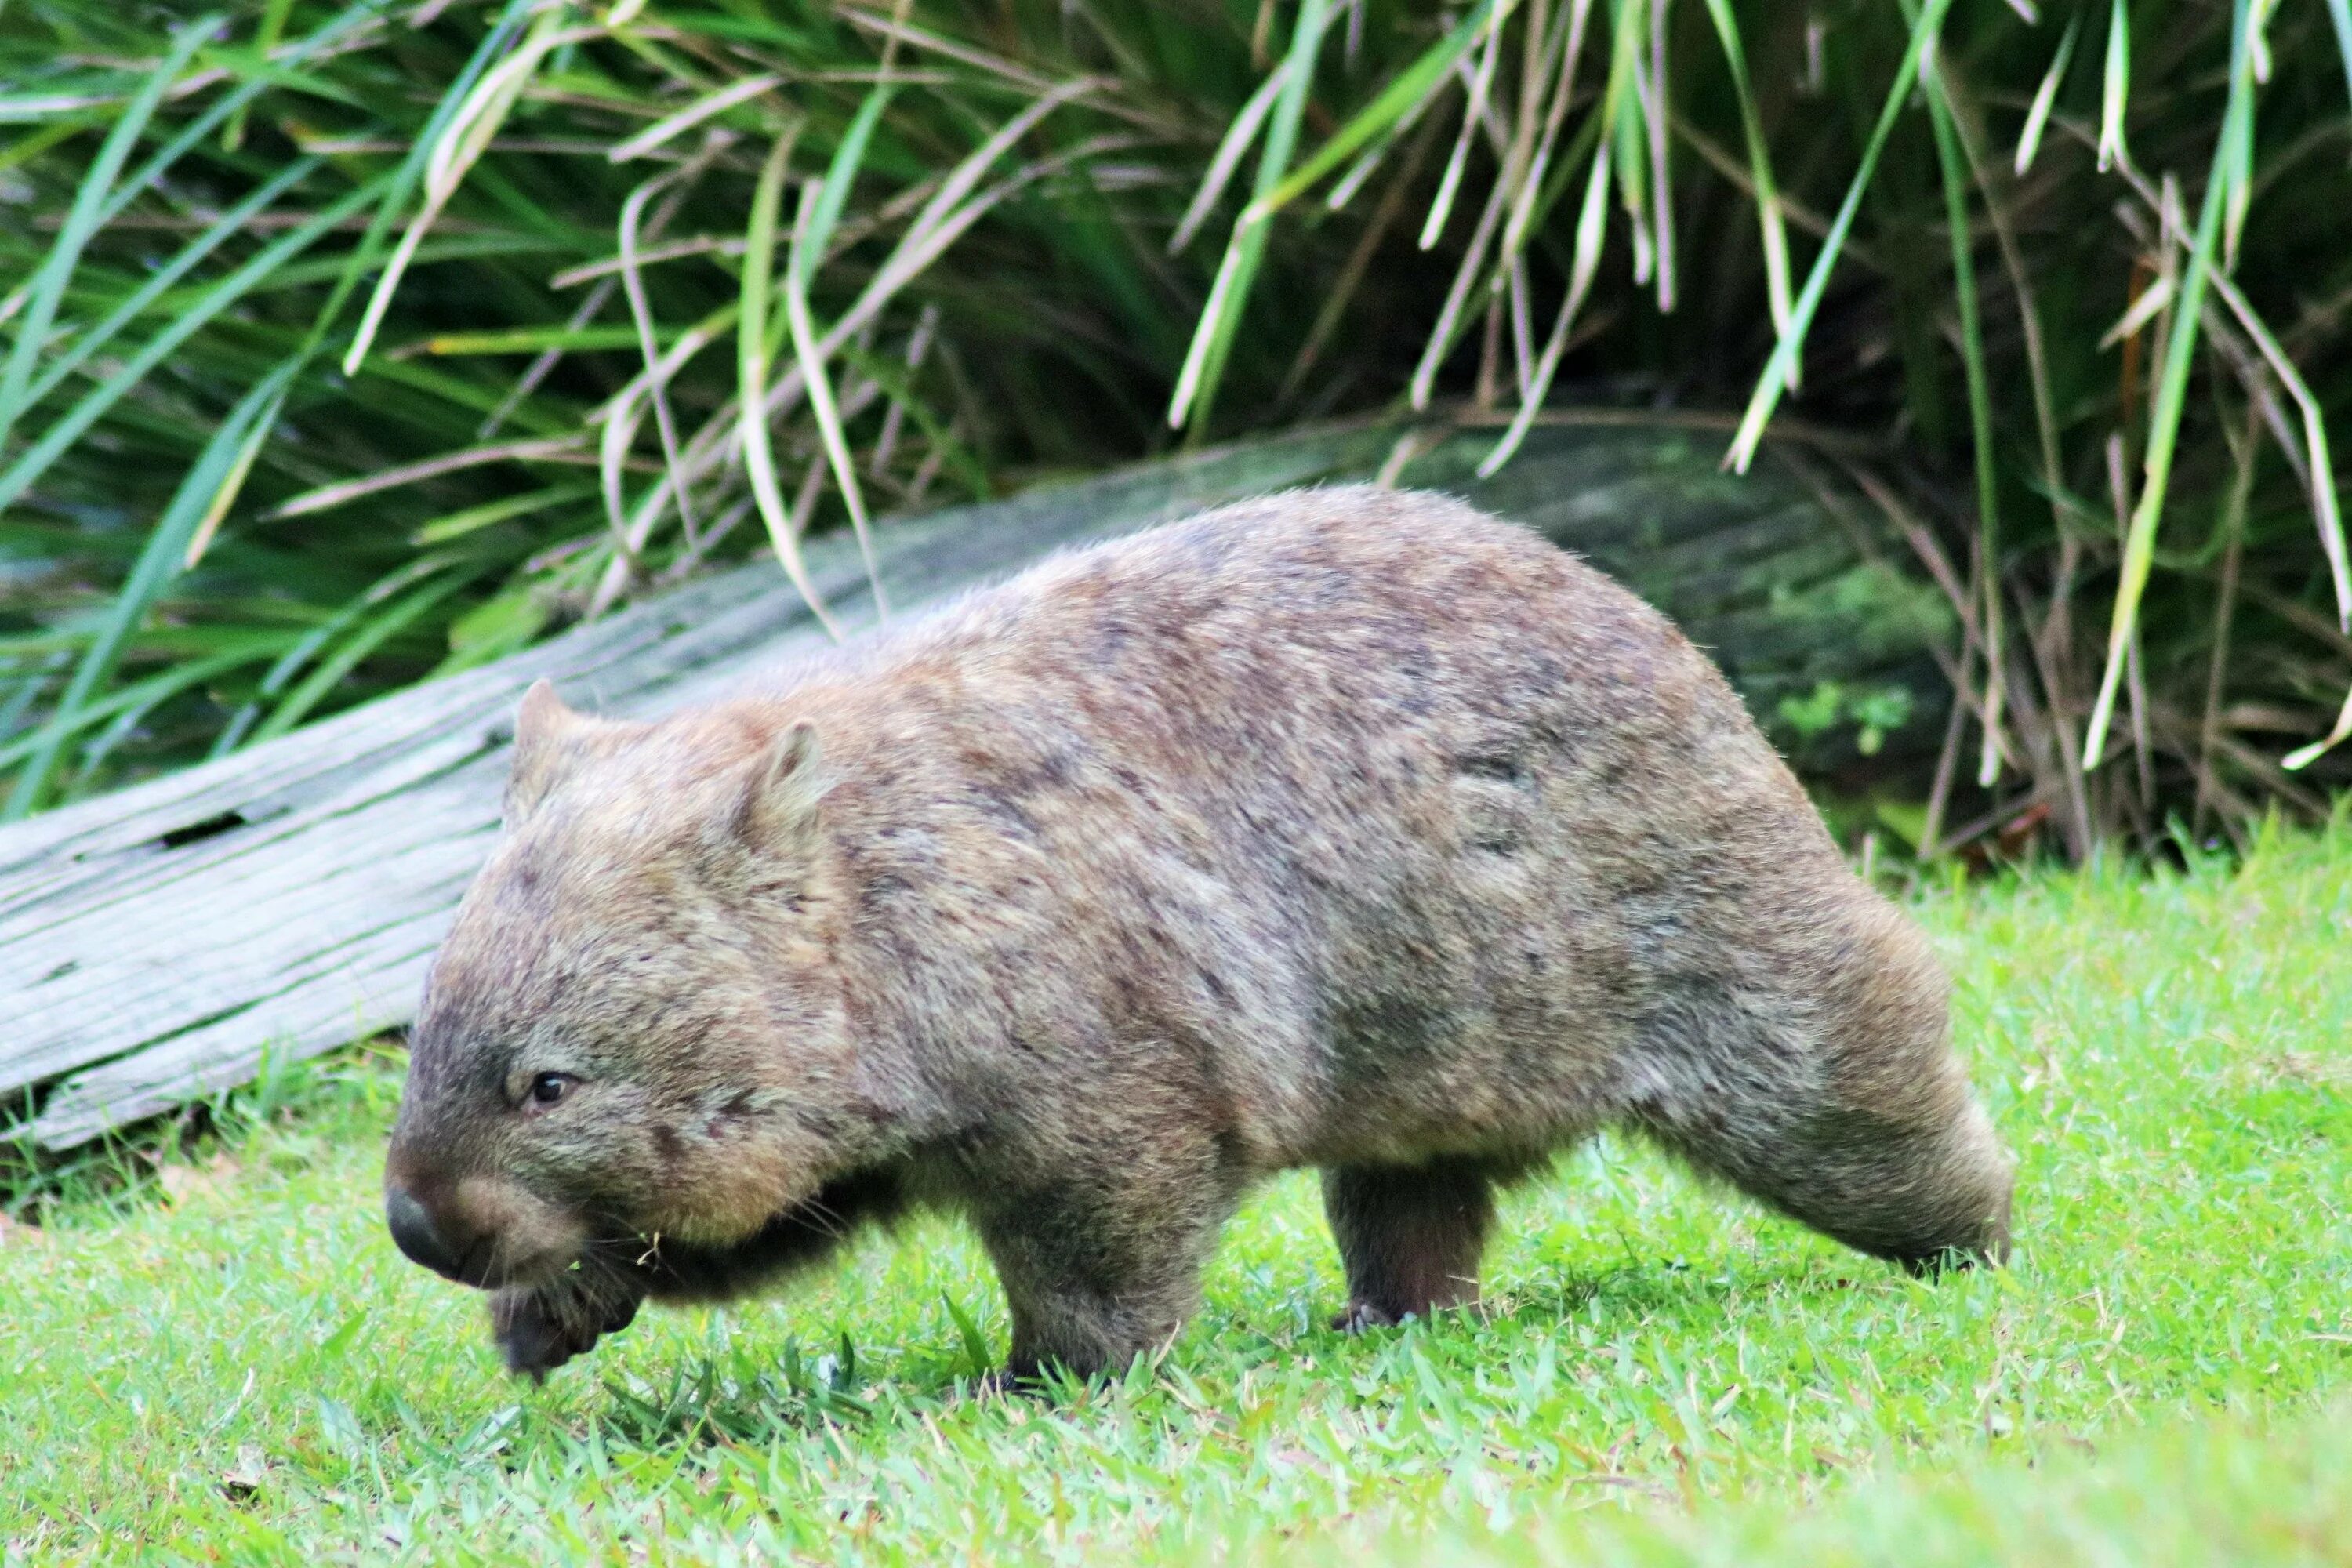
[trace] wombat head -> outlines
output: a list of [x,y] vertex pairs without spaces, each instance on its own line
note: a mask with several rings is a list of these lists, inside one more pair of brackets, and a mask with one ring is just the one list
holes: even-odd
[[543,1282],[603,1245],[735,1243],[860,1156],[878,1124],[859,1082],[832,952],[837,926],[815,731],[747,704],[647,725],[599,721],[569,711],[542,679],[520,705],[502,837],[466,896],[428,978],[386,1170],[387,1221],[411,1258],[467,1283],[492,1288]]

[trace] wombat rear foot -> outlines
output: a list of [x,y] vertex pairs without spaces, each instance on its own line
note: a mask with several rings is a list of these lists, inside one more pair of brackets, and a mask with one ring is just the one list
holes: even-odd
[[2001,1268],[2008,1264],[2011,1247],[2011,1209],[2012,1194],[2004,1163],[2000,1174],[1997,1208],[1977,1226],[1963,1226],[1965,1237],[1931,1249],[1901,1256],[1897,1259],[1912,1277],[1933,1279],[1948,1270],[1970,1269],[1981,1264]]
[[1479,1260],[1494,1215],[1491,1188],[1495,1182],[1517,1173],[1517,1164],[1462,1158],[1441,1158],[1418,1165],[1350,1165],[1326,1170],[1322,1185],[1327,1215],[1342,1254],[1350,1301],[1333,1327],[1350,1333],[1428,1315],[1436,1309],[1474,1304],[1479,1298]]
[[1034,1375],[1028,1378],[1020,1377],[1010,1368],[999,1367],[982,1373],[972,1379],[970,1385],[971,1396],[977,1400],[1042,1392],[1042,1384]]
[[[1759,1198],[1840,1242],[1901,1265],[1915,1276],[1932,1277],[1949,1268],[2007,1260],[2014,1168],[1980,1107],[1957,1081],[1925,1106],[1870,1104],[1866,1084],[1798,1117],[1757,1114],[1723,1120],[1650,1121],[1650,1131],[1704,1170],[1727,1178]],[[1946,1059],[1924,1069],[1958,1071]]]
[[1377,1305],[1366,1301],[1351,1300],[1346,1309],[1332,1319],[1331,1326],[1335,1331],[1349,1334],[1360,1334],[1373,1329],[1397,1326],[1402,1320]]

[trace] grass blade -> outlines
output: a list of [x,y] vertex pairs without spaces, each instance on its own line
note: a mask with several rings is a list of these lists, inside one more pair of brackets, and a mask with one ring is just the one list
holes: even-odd
[[183,562],[183,570],[193,570],[201,561],[221,524],[235,503],[264,445],[270,439],[286,402],[293,370],[308,361],[306,353],[295,360],[284,373],[273,374],[274,388],[250,420],[227,472],[200,518]]
[[1408,386],[1408,405],[1417,411],[1426,408],[1433,395],[1436,373],[1455,346],[1464,311],[1481,273],[1490,244],[1507,211],[1509,193],[1499,187],[1491,192],[1465,251]]
[[1515,417],[1503,437],[1478,467],[1479,478],[1488,478],[1499,471],[1522,443],[1545,401],[1570,338],[1570,328],[1587,298],[1598,269],[1606,233],[1610,176],[1612,162],[1606,142],[1597,144],[1577,227],[1569,290]]
[[112,676],[126,643],[167,584],[189,562],[192,541],[215,508],[224,511],[250,461],[248,431],[265,432],[301,361],[287,361],[244,396],[223,421],[175,492],[152,531],[128,580],[119,591],[48,720],[28,742],[28,759],[14,783],[0,820],[19,820],[44,804],[64,743],[94,719],[89,706]]
[[101,214],[122,167],[163,98],[198,47],[221,23],[218,15],[209,15],[180,29],[170,49],[144,79],[139,90],[114,124],[79,184],[72,206],[30,285],[27,302],[5,365],[0,368],[0,448],[25,406],[34,363],[45,346],[60,302],[81,254],[100,226]]
[[[187,152],[277,82],[266,73],[236,87],[180,130],[131,174],[120,182],[106,202],[98,222],[100,228],[112,222]],[[329,45],[342,40],[374,14],[369,0],[362,0],[294,46],[289,46],[280,58],[288,66],[298,63]],[[0,320],[5,320],[22,300],[21,290],[0,306]],[[77,128],[69,124],[58,128],[62,134],[71,134]]]
[[325,620],[303,632],[266,670],[252,700],[246,703],[215,740],[209,755],[215,757],[229,754],[247,740],[264,702],[278,698],[319,652],[354,627],[373,606],[403,589],[446,567],[449,558],[444,553],[413,559],[328,616]]
[[761,169],[750,216],[738,316],[739,433],[747,476],[778,561],[814,615],[835,641],[843,632],[818,595],[799,551],[796,530],[783,502],[777,479],[768,418],[768,330],[772,272],[782,186],[799,130],[797,121],[776,139]]
[[2352,94],[2352,0],[2327,0],[2331,21],[2342,58],[2347,81],[2347,94]]
[[2157,528],[2162,514],[2208,282],[2214,270],[2223,215],[2231,199],[2231,171],[2239,166],[2238,142],[2252,135],[2251,22],[2249,0],[2234,0],[2229,93],[2192,248],[2179,286],[2179,299],[2151,413],[2141,492],[2126,537],[2107,644],[2105,667],[2085,735],[2083,767],[2087,773],[2104,761],[2105,738],[2152,563]]
[[[1433,395],[1435,374],[1455,345],[1457,327],[1486,264],[1488,248],[1510,205],[1513,192],[1499,184],[1490,194],[1448,289],[1408,385],[1407,401],[1416,411],[1426,407]],[[1456,31],[1455,38],[1447,40],[1445,58],[1439,63],[1429,55],[1399,82],[1407,80],[1427,66],[1426,79],[1433,82],[1439,70],[1448,69],[1475,41],[1478,34],[1469,26],[1472,17]],[[1279,189],[1306,188],[1299,181],[1314,165],[1290,177]]]
[[839,142],[824,176],[806,194],[796,225],[796,242],[792,261],[794,276],[805,287],[822,262],[877,125],[896,89],[894,83],[883,82],[870,91]]
[[1656,254],[1648,219],[1647,169],[1643,154],[1647,140],[1643,105],[1642,41],[1647,30],[1643,21],[1649,0],[1619,0],[1612,16],[1612,60],[1611,84],[1604,104],[1616,165],[1613,175],[1633,247],[1633,278],[1637,286],[1651,282]]
[[25,395],[24,407],[37,406],[47,395],[223,243],[241,231],[258,215],[275,204],[278,198],[320,166],[320,158],[300,158],[291,163],[193,238],[103,319],[76,337],[69,347],[48,365]]
[[2289,771],[2301,771],[2352,735],[2352,689],[2348,691],[2335,722],[2326,736],[2290,753],[2283,759],[2280,765]]
[[1924,75],[1945,200],[1971,435],[1979,525],[1979,544],[1984,595],[1981,616],[1988,672],[1977,783],[1989,789],[1999,780],[2002,752],[2000,740],[2005,684],[2000,675],[2005,654],[2000,544],[1999,489],[1990,386],[1967,201],[1968,174],[1938,55],[1926,62]]
[[795,223],[786,272],[784,303],[788,329],[823,444],[852,523],[879,617],[887,619],[888,605],[872,545],[870,523],[825,365],[826,354],[818,338],[808,304],[808,288],[822,261],[877,122],[896,89],[886,81],[870,91],[836,149],[824,178],[804,189]]
[[[1514,456],[1541,409],[1598,270],[1607,230],[1609,188],[1612,174],[1622,179],[1629,166],[1637,179],[1643,168],[1637,151],[1630,165],[1617,153],[1616,136],[1628,123],[1622,110],[1632,94],[1639,64],[1639,51],[1628,46],[1629,35],[1622,30],[1632,16],[1626,4],[1612,11],[1612,24],[1622,29],[1612,48],[1610,72],[1601,102],[1587,119],[1563,170],[1573,167],[1589,138],[1594,159],[1575,232],[1569,288],[1545,347],[1527,377],[1517,411],[1505,434],[1479,466],[1480,477],[1492,477]],[[1561,94],[1568,93],[1584,16],[1580,8],[1570,16],[1568,58],[1562,67]],[[1647,245],[1635,218],[1637,255]],[[1627,211],[1638,214],[1638,204],[1628,203]],[[1637,281],[1644,264],[1637,261]]]
[[411,535],[412,542],[421,546],[443,543],[515,517],[588,499],[595,494],[595,488],[573,484],[551,486],[517,495],[502,497],[444,515],[421,526]]
[[[267,0],[262,17],[256,30],[255,52],[266,61],[278,45],[292,7],[292,0]],[[222,144],[225,151],[235,152],[242,146],[246,126],[245,106],[241,105],[231,114],[223,134]]]
[[[666,496],[677,504],[681,530],[690,544],[697,536],[691,490],[685,473],[668,389],[670,375],[685,358],[667,363],[658,345],[658,331],[644,284],[639,225],[646,204],[657,193],[670,192],[646,229],[650,234],[661,231],[729,138],[715,135],[707,140],[703,153],[671,172],[642,183],[625,199],[617,226],[621,277],[631,317],[630,333],[644,367],[608,405],[599,443],[600,489],[615,549],[611,566],[589,603],[588,616],[594,619],[639,571],[640,555]],[[651,488],[634,518],[625,514],[622,471],[642,415],[641,402],[651,404],[662,448],[667,493],[659,482]],[[584,320],[593,299],[574,315],[575,323]],[[688,350],[683,337],[677,349]]]
[[[804,187],[788,259],[783,301],[788,329],[823,445],[850,517],[879,616],[887,619],[887,603],[872,548],[870,525],[825,364],[825,357],[807,303],[807,286],[840,209],[842,194],[855,178],[856,165],[873,126],[872,116],[864,110],[843,142],[825,179]],[[870,93],[866,109],[876,111],[890,91],[887,83]]]
[[[618,226],[618,251],[623,264],[620,278],[630,313],[634,338],[646,373],[644,378],[656,416],[667,478],[679,511],[681,528],[690,541],[695,534],[695,521],[688,488],[682,470],[679,445],[666,378],[656,372],[661,362],[657,330],[639,262],[640,242],[639,226],[645,205],[657,192],[676,184],[681,197],[698,169],[691,164],[673,174],[644,183],[625,200]],[[625,556],[639,547],[625,532],[622,538]],[[665,214],[674,209],[674,203],[666,207]]]
[[[178,662],[154,675],[122,687],[79,708],[73,724],[60,739],[65,741],[125,713],[145,711],[162,700],[201,685],[227,671],[271,657],[284,647],[289,634],[279,631],[240,637],[228,647]],[[50,738],[45,730],[0,745],[0,770],[29,758]]]
[[[942,208],[941,199],[966,192],[1003,151],[1054,108],[1087,89],[1090,84],[1078,80],[1053,89],[1019,113],[953,172],[860,294],[818,342],[826,355],[839,351],[974,224],[998,205],[1046,175],[1066,169],[1087,156],[1103,139],[1093,139],[1064,153],[1033,162],[957,206]],[[775,381],[766,395],[768,417],[778,417],[801,396],[806,388],[796,364]],[[726,447],[716,442],[688,460],[688,470],[698,475],[722,459]]]
[[1499,0],[1479,0],[1444,37],[1425,50],[1312,154],[1270,189],[1254,199],[1252,208],[1264,216],[1282,209],[1377,137],[1401,128],[1423,110],[1435,87],[1480,37]]
[[1657,255],[1657,307],[1661,313],[1673,313],[1676,303],[1677,274],[1671,172],[1672,138],[1668,98],[1671,82],[1667,52],[1666,0],[1651,0],[1648,10],[1650,47],[1646,69],[1635,73],[1635,101],[1640,106],[1648,130],[1649,169]]
[[1288,74],[1288,60],[1280,63],[1247,99],[1221,140],[1208,165],[1195,195],[1179,222],[1167,245],[1167,255],[1175,256],[1186,248],[1214,207],[1272,109]]
[[555,458],[578,452],[580,443],[575,436],[560,437],[472,447],[409,464],[399,465],[310,489],[278,504],[265,515],[271,521],[325,511],[364,496],[469,468],[499,462]]
[[2037,153],[2076,41],[2080,22],[2079,15],[2069,21],[2052,62],[2032,100],[2020,136],[2013,166],[2016,174],[2021,177],[2029,172]]
[[[1781,204],[1771,166],[1769,145],[1755,102],[1746,65],[1745,51],[1728,0],[1706,0],[1707,9],[1718,37],[1732,81],[1748,153],[1751,178],[1754,182],[1767,282],[1768,304],[1777,335],[1787,336],[1793,320],[1790,294],[1790,271]],[[1801,385],[1801,366],[1791,365],[1791,388]]]
[[626,163],[657,149],[684,132],[738,105],[751,100],[783,84],[782,77],[760,74],[708,95],[662,119],[637,134],[614,144],[605,155],[614,163]]
[[653,379],[640,376],[626,386],[604,416],[598,441],[599,491],[616,556],[616,563],[625,580],[636,576],[639,565],[630,531],[625,485],[626,463],[652,394]]
[[1791,331],[1781,337],[1754,392],[1727,455],[1727,466],[1745,474],[1780,396],[1790,385],[1793,365],[1892,129],[1916,80],[1923,54],[1937,33],[1950,0],[1928,0],[1906,44],[1895,79],[1863,153],[1862,161],[1826,236],[1792,312]]
[[[256,744],[280,735],[293,729],[368,656],[469,582],[471,574],[458,572],[426,584],[371,621],[302,680],[251,734]],[[450,563],[444,560],[434,564],[445,568]]]
[[[1555,84],[1543,131],[1521,177],[1504,234],[1502,257],[1514,261],[1520,256],[1545,198],[1552,158],[1574,95],[1574,82],[1593,0],[1570,0]],[[1572,152],[1568,163],[1573,167],[1576,154]],[[1588,120],[1587,129],[1598,132]]]
[[54,425],[0,477],[0,511],[11,505],[110,407],[190,336],[276,272],[290,259],[381,193],[385,180],[380,177],[346,195],[262,249],[207,291]]
[[2214,286],[2296,405],[2303,422],[2313,512],[2335,590],[2339,631],[2352,631],[2352,563],[2347,563],[2347,552],[2338,499],[2338,487],[2326,433],[2322,405],[2274,335],[2227,275],[2217,271],[2211,279]]
[[2129,85],[2129,26],[2125,0],[2112,0],[2108,39],[2103,75],[2102,110],[2096,159],[2100,173],[2108,172],[2117,161],[2129,158],[2124,139]]
[[[410,152],[387,184],[384,202],[321,315],[322,322],[336,314],[357,277],[373,262],[398,207],[425,175],[436,150],[446,141],[457,114],[474,100],[475,89],[530,13],[532,0],[509,0],[498,24],[490,28],[443,97]],[[345,376],[356,374],[397,289],[399,279],[423,235],[414,223],[368,302],[341,364]]]
[[556,48],[594,35],[594,29],[561,29],[562,9],[544,10],[516,52],[482,75],[426,151],[423,170],[425,199],[394,251],[364,310],[345,359],[345,374],[354,374],[362,362],[392,300],[425,237],[461,183],[494,137],[541,63]]
[[2159,275],[2135,299],[2121,316],[2097,341],[2096,347],[2104,351],[2137,334],[2162,311],[2172,304],[2176,294],[2176,281],[2170,277]]
[[1328,18],[1328,0],[1302,0],[1287,59],[1289,74],[1276,104],[1261,154],[1253,201],[1237,223],[1198,322],[1171,401],[1168,418],[1171,427],[1206,426],[1210,405],[1265,247],[1269,215],[1264,203],[1277,188],[1290,160],[1313,81],[1315,64]]
[[1465,168],[1469,152],[1482,121],[1499,57],[1501,34],[1511,6],[1497,6],[1486,26],[1483,52],[1466,97],[1462,126],[1416,243],[1424,251],[1433,248],[1443,232]]

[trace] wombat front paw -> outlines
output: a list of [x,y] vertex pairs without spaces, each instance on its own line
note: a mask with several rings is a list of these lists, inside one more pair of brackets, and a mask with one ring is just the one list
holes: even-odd
[[601,1336],[624,1329],[633,1321],[638,1303],[633,1296],[602,1300],[561,1285],[542,1289],[501,1290],[493,1295],[490,1305],[493,1333],[509,1373],[543,1380],[547,1373],[590,1349]]

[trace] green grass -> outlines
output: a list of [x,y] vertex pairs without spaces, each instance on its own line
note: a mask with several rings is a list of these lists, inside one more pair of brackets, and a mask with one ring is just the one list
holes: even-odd
[[1642,1149],[1607,1141],[1515,1200],[1489,1268],[1492,1312],[1346,1340],[1322,1326],[1340,1300],[1334,1258],[1306,1180],[1272,1186],[1234,1225],[1208,1280],[1208,1307],[1157,1368],[1054,1402],[971,1396],[968,1328],[997,1344],[1003,1311],[982,1258],[957,1228],[927,1222],[771,1300],[730,1311],[658,1312],[536,1390],[498,1372],[477,1298],[402,1262],[375,1216],[380,1143],[399,1088],[396,1058],[356,1057],[254,1097],[217,1140],[125,1186],[71,1173],[37,1194],[42,1230],[0,1238],[0,1530],[7,1560],[1020,1562],[1024,1560],[1801,1563],[2352,1562],[2352,1156],[2351,816],[2322,835],[2263,835],[2242,868],[2200,858],[2184,872],[2110,866],[1936,889],[1918,902],[1958,975],[1958,1031],[1999,1122],[2022,1158],[2016,1266],[1922,1286],[1698,1184]]

